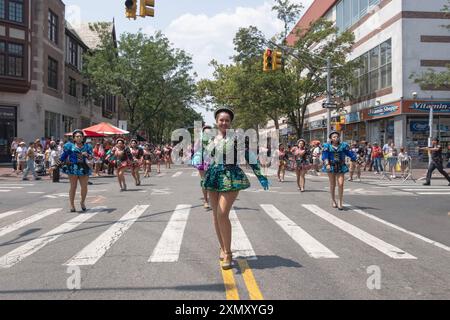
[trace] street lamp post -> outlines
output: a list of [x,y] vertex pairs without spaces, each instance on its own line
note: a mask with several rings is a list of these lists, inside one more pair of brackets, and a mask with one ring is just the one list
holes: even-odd
[[[327,107],[331,102],[331,60],[328,56],[327,61]],[[331,109],[328,107],[327,108],[327,139],[328,139],[331,132]]]

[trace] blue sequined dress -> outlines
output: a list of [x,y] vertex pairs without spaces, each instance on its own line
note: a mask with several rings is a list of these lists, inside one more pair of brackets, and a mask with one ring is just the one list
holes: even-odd
[[74,143],[69,142],[64,145],[63,152],[59,160],[64,164],[62,168],[63,172],[68,175],[83,176],[87,176],[91,175],[91,170],[87,162],[87,158],[81,153],[86,152],[90,156],[94,155],[93,154],[92,146],[88,144],[84,144],[81,148],[77,147]]
[[[348,173],[349,169],[345,162],[345,156],[349,157],[352,161],[356,161],[357,157],[355,153],[351,151],[349,146],[346,142],[342,142],[336,147],[331,144],[324,144],[322,154],[323,165],[322,170],[323,172],[336,173]],[[330,171],[327,170],[327,164],[330,164]]]

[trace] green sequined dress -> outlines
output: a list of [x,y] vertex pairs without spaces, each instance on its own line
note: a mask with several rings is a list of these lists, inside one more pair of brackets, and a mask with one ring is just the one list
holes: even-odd
[[[205,174],[205,176],[202,182],[202,187],[208,191],[223,192],[237,191],[246,189],[250,187],[250,181],[246,175],[237,163],[237,144],[234,136],[229,138],[226,138],[216,143],[214,141],[210,143],[208,147],[209,151],[213,155],[212,160]],[[245,152],[245,159],[249,164],[262,186],[266,189],[268,188],[268,180],[261,172],[260,166],[255,155],[249,152]],[[229,154],[234,154],[234,160],[231,164],[225,160],[228,150]],[[214,157],[216,150],[224,150],[221,154],[222,156]],[[223,159],[222,161],[218,161],[218,159]],[[215,150],[211,150],[212,147]]]

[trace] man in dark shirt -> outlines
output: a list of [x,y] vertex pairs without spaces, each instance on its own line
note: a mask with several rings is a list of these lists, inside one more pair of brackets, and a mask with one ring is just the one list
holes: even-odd
[[432,141],[432,147],[430,147],[420,148],[430,152],[431,160],[432,160],[429,166],[427,174],[426,181],[423,185],[429,186],[431,183],[431,179],[433,171],[436,169],[449,181],[449,187],[450,185],[450,177],[443,167],[442,149],[440,145],[439,144],[439,139],[435,137]]

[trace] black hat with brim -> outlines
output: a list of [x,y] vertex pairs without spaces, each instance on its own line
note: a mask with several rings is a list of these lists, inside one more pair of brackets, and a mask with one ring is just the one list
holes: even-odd
[[334,134],[338,134],[340,138],[341,134],[337,131],[334,131],[329,134],[329,138],[331,139],[331,136]]
[[221,112],[225,112],[229,114],[230,116],[231,121],[233,121],[234,117],[234,112],[230,108],[224,107],[220,107],[222,108],[218,108],[214,113],[214,118],[217,119],[218,114],[223,113]]

